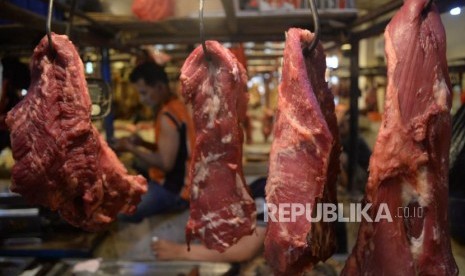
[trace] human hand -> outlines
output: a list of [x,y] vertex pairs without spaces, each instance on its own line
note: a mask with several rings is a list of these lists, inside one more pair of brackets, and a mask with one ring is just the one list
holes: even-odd
[[132,137],[126,137],[118,139],[113,139],[111,145],[114,150],[118,152],[125,152],[130,151],[136,146],[132,143],[131,138]]
[[141,146],[143,145],[145,141],[137,134],[134,134],[129,137],[129,138],[131,142],[132,143],[137,146]]
[[151,244],[151,248],[152,252],[157,260],[163,261],[174,260],[185,260],[185,254],[187,251],[185,244],[180,244],[173,242],[165,240],[159,240],[154,237]]

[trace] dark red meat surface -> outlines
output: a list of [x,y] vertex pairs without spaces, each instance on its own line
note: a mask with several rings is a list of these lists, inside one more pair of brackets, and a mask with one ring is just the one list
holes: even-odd
[[146,192],[146,180],[141,176],[130,176],[91,122],[91,102],[88,92],[81,59],[73,44],[66,36],[52,34],[52,40],[55,51],[53,55],[49,49],[48,41],[45,36],[36,48],[31,61],[32,77],[31,85],[25,98],[9,112],[6,121],[11,132],[13,156],[16,161],[12,171],[12,181],[11,190],[20,194],[31,203],[44,205],[53,210],[58,210],[63,218],[73,225],[88,230],[100,230],[113,221],[118,213],[132,214],[140,200],[140,195]]
[[451,89],[446,58],[446,43],[445,32],[438,12],[434,4],[425,10],[428,0],[407,0],[389,24],[385,32],[388,73],[388,84],[384,116],[381,127],[370,162],[370,174],[366,190],[366,202],[373,204],[369,214],[374,220],[382,204],[386,204],[392,217],[392,223],[385,219],[378,222],[362,222],[356,245],[341,275],[458,275],[458,270],[451,252],[447,213],[448,207],[448,163],[451,132],[450,112],[451,102]]
[[[310,205],[314,208],[317,203],[336,203],[336,182],[339,169],[339,156],[340,152],[339,137],[334,107],[334,99],[324,78],[326,67],[325,57],[321,44],[309,54],[303,53],[315,36],[306,30],[292,28],[287,32],[281,83],[279,89],[278,107],[270,158],[269,176],[266,188],[266,202],[277,206],[284,203]],[[286,222],[269,220],[265,241],[265,256],[269,265],[273,267],[276,275],[298,275],[320,261],[324,261],[332,255],[336,246],[334,227],[330,222],[311,222],[303,215],[294,221]]]
[[237,242],[243,236],[252,234],[255,228],[256,216],[255,202],[251,197],[247,188],[242,169],[242,155],[243,133],[240,123],[245,118],[248,99],[246,87],[247,76],[244,69],[231,52],[216,41],[207,41],[206,44],[212,60],[208,63],[200,45],[192,52],[183,65],[180,78],[183,86],[183,97],[192,104],[194,114],[193,118],[196,132],[195,146],[191,163],[190,174],[191,195],[190,200],[190,217],[186,229],[187,242],[195,238],[200,239],[208,248],[217,250],[221,252]]

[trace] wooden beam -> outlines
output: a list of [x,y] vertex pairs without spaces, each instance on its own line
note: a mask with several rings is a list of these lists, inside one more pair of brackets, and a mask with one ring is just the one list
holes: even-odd
[[[199,38],[196,34],[180,36],[168,36],[164,35],[152,36],[148,35],[143,37],[134,37],[123,41],[123,45],[130,47],[138,46],[142,45],[159,44],[194,44],[199,43]],[[283,32],[280,34],[273,34],[275,33],[265,34],[254,33],[248,34],[224,35],[220,34],[212,35],[210,37],[221,42],[249,42],[251,41],[256,42],[279,41],[285,41],[285,33]],[[339,36],[329,35],[323,35],[324,41],[339,40]]]
[[359,40],[367,38],[376,36],[381,34],[384,33],[386,27],[391,20],[392,19],[388,19],[375,24],[374,24],[370,27],[361,31],[358,31],[351,34],[351,37],[353,37],[353,39]]
[[365,15],[360,17],[356,20],[352,26],[353,27],[355,27],[368,22],[374,20],[399,8],[403,5],[403,0],[394,0],[392,1],[387,3],[371,11]]
[[[41,34],[45,34],[46,17],[37,14],[14,5],[5,0],[0,0],[0,18],[7,19],[20,24],[26,29],[38,31]],[[115,41],[109,39],[88,31],[79,29],[74,27],[73,30],[73,42],[78,45],[106,46],[110,47],[121,48]],[[61,34],[65,33],[67,26],[65,23],[54,20],[52,23],[51,28],[53,32]],[[32,44],[35,41],[31,41]]]
[[[158,36],[144,37],[134,38],[126,41],[126,46],[134,46],[154,44],[195,44],[200,42],[199,37],[195,34],[192,36]],[[257,42],[274,41],[285,41],[284,33],[281,35],[265,35],[267,36],[259,35],[215,35],[213,39],[223,42],[242,42],[253,41]]]
[[[296,20],[312,23],[312,18],[311,11],[306,9],[302,9],[300,10],[295,10],[291,12],[283,13],[264,12],[248,11],[242,11],[239,13],[237,15],[238,20],[242,20],[243,18],[247,18],[251,19],[256,18],[265,20],[273,22],[274,20],[287,19],[298,19]],[[358,11],[355,9],[326,9],[322,10],[319,10],[319,15],[321,20],[337,20],[346,22],[350,22],[356,19]]]
[[[105,26],[102,25],[97,21],[91,17],[84,13],[80,11],[75,9],[74,11],[74,15],[83,19],[90,23],[88,28],[91,28],[99,32],[99,33],[108,37],[112,37],[114,36],[116,32],[112,28]],[[54,7],[67,12],[71,12],[72,8],[72,7],[66,4],[62,3],[58,1],[54,1]],[[49,3],[49,0],[41,0],[42,2]]]
[[[45,32],[46,18],[33,12],[23,9],[5,0],[0,0],[0,18],[6,19],[18,23],[28,27],[28,28],[40,31]],[[56,32],[60,33],[64,33],[66,29],[66,24],[61,22],[52,21],[51,29]]]
[[159,27],[160,26],[169,34],[174,35],[178,33],[178,29],[172,24],[170,24],[170,21],[163,21],[159,23]]
[[228,0],[221,0],[226,16],[227,23],[229,31],[232,34],[236,34],[238,31],[238,26],[237,22],[236,9],[234,3],[234,1]]

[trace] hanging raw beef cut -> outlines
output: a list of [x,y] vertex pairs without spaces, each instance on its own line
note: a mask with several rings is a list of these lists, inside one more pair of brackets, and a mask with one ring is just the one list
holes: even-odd
[[[269,172],[266,188],[266,202],[279,210],[281,204],[300,204],[300,206],[312,206],[313,211],[317,203],[336,203],[336,182],[339,171],[340,144],[333,97],[325,80],[326,63],[323,48],[320,43],[310,54],[306,51],[315,36],[307,30],[292,28],[287,32],[281,83],[279,89],[278,106],[274,131],[274,138],[271,150]],[[311,222],[305,214],[291,221],[274,221],[270,215],[265,240],[265,256],[268,263],[274,270],[276,275],[298,275],[315,264],[330,257],[335,250],[336,240],[333,224],[322,220]],[[276,213],[274,217],[278,220],[280,215]]]
[[47,37],[43,38],[35,50],[31,62],[31,84],[25,98],[8,113],[6,121],[10,130],[13,155],[16,162],[12,170],[12,191],[19,193],[31,203],[44,205],[53,210],[58,210],[63,218],[73,225],[88,230],[100,230],[113,221],[120,212],[130,214],[134,212],[142,194],[146,192],[147,181],[141,176],[129,176],[125,168],[91,122],[91,101],[88,92],[81,59],[73,44],[66,36],[52,34],[54,52],[50,51]]
[[242,156],[243,132],[240,124],[245,118],[248,99],[246,87],[247,76],[244,69],[231,52],[216,41],[207,41],[206,44],[211,61],[207,61],[201,46],[197,47],[186,60],[181,70],[181,80],[185,99],[192,104],[196,135],[190,171],[189,182],[191,186],[190,207],[190,217],[186,230],[187,242],[195,238],[200,239],[208,248],[217,250],[221,252],[237,242],[243,236],[252,234],[255,228],[256,214],[255,202],[251,197],[247,188],[242,169]]
[[388,73],[388,84],[384,117],[370,162],[370,174],[366,191],[366,203],[372,204],[369,213],[372,220],[376,220],[384,204],[389,211],[392,221],[387,218],[372,222],[363,221],[360,228],[356,245],[344,268],[343,275],[444,275],[457,275],[458,271],[451,250],[448,222],[448,173],[451,126],[450,110],[451,104],[451,87],[446,59],[446,42],[445,31],[435,4],[429,5],[427,0],[407,0],[389,24],[385,32]]

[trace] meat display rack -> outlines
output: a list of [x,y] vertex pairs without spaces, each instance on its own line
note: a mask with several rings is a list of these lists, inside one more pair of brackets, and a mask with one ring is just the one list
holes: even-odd
[[[283,41],[285,33],[290,27],[297,27],[313,29],[310,11],[305,9],[281,12],[236,11],[230,0],[223,0],[223,6],[226,16],[219,14],[205,15],[205,31],[208,39],[214,39],[220,41],[236,42],[253,41],[257,42],[270,41]],[[134,46],[148,44],[189,43],[198,43],[198,17],[187,17],[171,18],[158,22],[146,22],[140,21],[131,16],[114,15],[106,13],[87,13],[91,18],[103,26],[116,29],[123,45]],[[356,18],[357,14],[357,9],[325,9],[319,11],[321,22],[322,37],[327,41],[338,40]]]
[[[79,41],[79,46],[92,46],[124,49],[147,44],[163,44],[174,43],[189,44],[198,43],[198,16],[173,17],[157,22],[143,22],[132,16],[103,13],[84,13],[76,10],[72,32],[74,41]],[[224,13],[210,14],[205,16],[205,29],[208,39],[214,39],[220,41],[236,42],[251,41],[259,42],[268,41],[284,41],[284,31],[291,27],[297,27],[313,29],[310,10],[305,9],[277,12],[244,11],[238,9],[237,1],[221,0]],[[43,35],[45,23],[45,17],[41,15],[17,6],[7,1],[0,1],[0,19],[4,20],[0,26],[0,50],[17,50],[37,43],[37,39]],[[351,25],[357,17],[357,9],[349,8],[347,9],[323,9],[319,10],[321,22],[322,38],[326,41],[336,41],[345,36]],[[52,29],[57,33],[65,33],[67,21],[55,20],[52,23]],[[55,5],[58,10],[69,11],[70,7],[58,2]],[[24,34],[18,37],[16,33]]]

